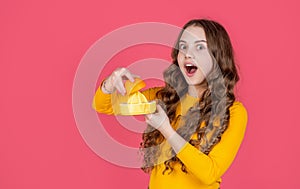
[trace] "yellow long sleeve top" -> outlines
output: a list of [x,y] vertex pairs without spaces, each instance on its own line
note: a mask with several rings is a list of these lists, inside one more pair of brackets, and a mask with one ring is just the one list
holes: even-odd
[[[188,173],[181,172],[181,166],[178,162],[173,165],[174,169],[169,175],[167,171],[164,175],[163,173],[165,166],[163,163],[156,165],[151,172],[149,187],[151,189],[180,189],[184,188],[191,189],[219,189],[221,181],[221,177],[229,167],[233,161],[243,140],[247,122],[247,112],[242,103],[236,101],[230,108],[230,118],[228,128],[223,134],[220,142],[215,145],[208,155],[203,153],[187,142],[178,153],[177,156],[185,165]],[[107,114],[114,114],[114,110],[111,102],[112,100],[111,95],[103,93],[99,87],[95,94],[92,106],[97,112]],[[176,112],[176,116],[181,115],[185,115],[188,109],[198,101],[199,99],[186,94],[177,108]],[[160,88],[151,88],[142,92],[149,101],[155,99],[155,94]],[[195,139],[197,134],[194,134],[191,138]],[[171,127],[176,128],[174,124]]]

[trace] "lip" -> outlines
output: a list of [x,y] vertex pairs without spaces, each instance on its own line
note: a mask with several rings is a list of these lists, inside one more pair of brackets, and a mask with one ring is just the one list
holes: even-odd
[[197,67],[198,70],[198,68],[197,65],[191,62],[185,62],[184,65],[185,74],[189,77],[191,77],[195,75],[196,71],[193,73],[191,73],[187,72],[186,66],[189,64],[192,66],[193,66]]
[[197,65],[192,62],[185,62],[184,65],[185,66],[189,64],[191,64],[193,66],[197,67],[198,69]]

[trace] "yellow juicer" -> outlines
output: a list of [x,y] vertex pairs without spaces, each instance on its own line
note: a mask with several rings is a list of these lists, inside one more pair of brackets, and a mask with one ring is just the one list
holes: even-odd
[[150,114],[155,112],[156,110],[156,101],[150,101],[149,103],[147,99],[139,90],[145,87],[146,85],[144,81],[136,77],[134,82],[130,82],[128,79],[125,83],[126,95],[122,102],[119,103],[119,114],[122,115],[135,115]]

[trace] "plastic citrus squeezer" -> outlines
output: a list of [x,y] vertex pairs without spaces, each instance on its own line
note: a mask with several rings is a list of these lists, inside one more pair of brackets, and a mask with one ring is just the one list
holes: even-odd
[[[155,112],[156,110],[156,101],[148,101],[147,99],[139,90],[145,87],[146,85],[144,81],[138,78],[135,78],[135,82],[130,82],[128,79],[125,83],[126,95],[122,96],[119,94],[114,93],[112,99],[114,103],[114,107],[119,110],[117,114],[122,115],[135,115],[150,114]],[[114,98],[119,100],[115,101]]]

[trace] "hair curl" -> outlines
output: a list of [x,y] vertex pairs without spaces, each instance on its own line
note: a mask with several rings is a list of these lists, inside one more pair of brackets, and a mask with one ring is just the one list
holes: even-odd
[[[184,138],[184,139],[207,155],[215,145],[221,140],[221,136],[227,128],[230,116],[229,109],[235,100],[234,89],[235,84],[238,82],[239,78],[235,64],[232,47],[229,36],[223,26],[216,22],[211,20],[201,19],[194,19],[185,24],[179,35],[171,54],[174,63],[164,72],[165,87],[157,92],[156,96],[161,102],[171,122],[175,123],[179,121],[179,127],[176,132]],[[188,92],[188,85],[180,70],[177,60],[179,41],[184,30],[190,26],[197,26],[202,28],[205,32],[209,51],[213,61],[213,68],[204,81],[207,85],[206,90],[203,92],[199,102],[189,109],[185,116],[176,116],[176,109],[180,102],[180,99]],[[148,125],[143,135],[140,146],[144,156],[144,163],[141,170],[149,173],[158,162],[158,158],[161,152],[158,146],[165,140],[162,134],[157,130]],[[170,174],[173,170],[173,163],[177,162],[181,164],[181,171],[188,173],[185,166],[176,155],[174,151],[170,149],[173,156],[164,162],[165,168],[164,172],[169,171]],[[194,140],[190,137],[197,132],[197,139]],[[204,123],[203,127],[199,126]]]

